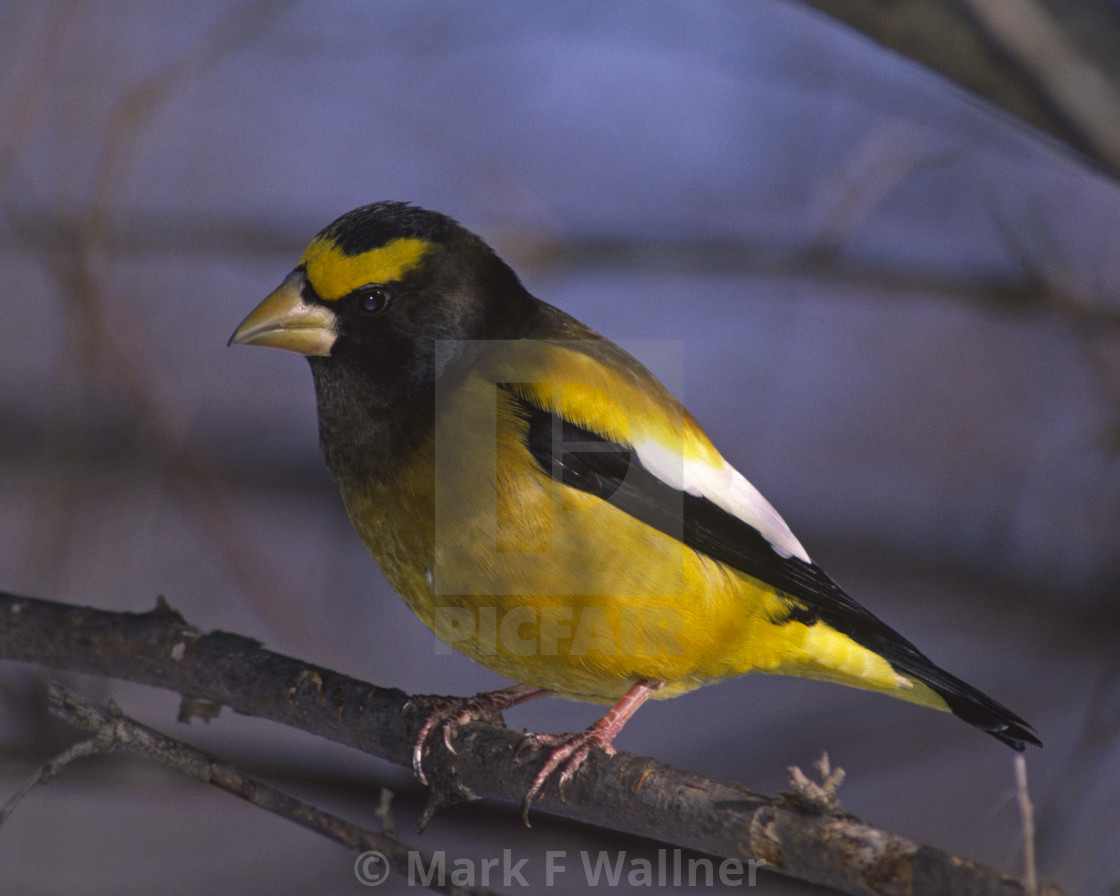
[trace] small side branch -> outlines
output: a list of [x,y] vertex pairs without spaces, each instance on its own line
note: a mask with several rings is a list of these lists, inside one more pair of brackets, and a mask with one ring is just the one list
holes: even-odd
[[104,753],[108,748],[96,738],[77,743],[44,764],[0,807],[0,827],[2,827],[32,790],[39,785],[45,784],[61,774],[64,769],[75,760]]
[[1036,863],[1035,844],[1034,808],[1029,793],[1025,758],[1020,754],[1014,757],[1016,789],[1022,824],[1024,875],[1024,886],[1027,896],[1037,896],[1039,890]]
[[[312,806],[201,751],[126,716],[112,702],[107,709],[87,702],[66,686],[53,681],[48,683],[49,710],[52,714],[72,725],[91,731],[94,737],[78,743],[44,765],[0,810],[0,826],[34,787],[57,777],[73,760],[99,754],[125,752],[137,754],[196,780],[213,786],[308,829],[360,854],[361,864],[355,864],[355,872],[366,883],[380,882],[391,871],[408,878],[410,868],[410,852],[418,856],[425,867],[432,864],[431,858],[411,849],[394,837],[359,826]],[[483,888],[444,887],[432,884],[431,888],[438,892],[492,896],[493,891]],[[383,817],[388,813],[384,802],[381,809]]]

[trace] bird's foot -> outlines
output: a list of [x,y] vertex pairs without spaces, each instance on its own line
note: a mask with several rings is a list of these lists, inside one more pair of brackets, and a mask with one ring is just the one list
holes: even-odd
[[535,751],[545,748],[552,750],[522,800],[522,820],[529,827],[528,816],[530,805],[540,794],[545,785],[558,769],[557,787],[562,797],[565,787],[583,764],[594,747],[601,748],[609,757],[617,753],[612,744],[613,734],[597,730],[596,724],[585,731],[561,735],[539,734],[527,734],[516,749],[515,756],[519,756],[524,750]]
[[628,719],[649,696],[663,686],[663,682],[639,681],[600,719],[583,732],[559,735],[541,734],[528,734],[520,743],[515,753],[515,757],[525,750],[535,751],[542,748],[550,748],[551,752],[524,797],[522,804],[522,821],[529,827],[528,813],[531,803],[539,796],[549,779],[559,770],[557,785],[562,797],[565,785],[569,783],[595,747],[602,749],[609,757],[617,754],[612,742]]
[[505,727],[502,711],[519,703],[548,694],[548,690],[524,685],[516,685],[502,690],[480,693],[471,697],[420,695],[412,697],[405,705],[403,711],[410,731],[419,717],[424,719],[416,735],[413,746],[412,763],[414,774],[421,783],[428,783],[422,767],[423,752],[429,738],[436,728],[442,728],[443,743],[452,754],[456,752],[452,742],[461,727],[472,721],[483,721],[499,727]]

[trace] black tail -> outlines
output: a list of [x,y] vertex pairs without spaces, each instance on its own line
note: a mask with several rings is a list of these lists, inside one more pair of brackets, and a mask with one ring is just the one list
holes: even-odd
[[886,657],[896,670],[925,684],[942,697],[952,712],[966,722],[986,732],[1021,753],[1027,743],[1042,747],[1041,742],[1029,724],[1004,706],[963,681],[940,669],[919,652],[911,648]]

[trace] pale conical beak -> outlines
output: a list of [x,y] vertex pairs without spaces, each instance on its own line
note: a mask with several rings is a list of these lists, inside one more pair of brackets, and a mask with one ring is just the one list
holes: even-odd
[[305,275],[300,271],[294,271],[275,291],[270,294],[248,315],[231,336],[229,343],[260,345],[293,351],[304,355],[329,356],[337,335],[337,317],[327,306],[306,301],[301,293]]

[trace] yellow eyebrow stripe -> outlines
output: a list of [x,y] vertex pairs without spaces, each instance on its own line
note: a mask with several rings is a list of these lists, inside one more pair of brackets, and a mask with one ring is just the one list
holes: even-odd
[[434,244],[424,239],[410,237],[395,239],[383,246],[353,255],[342,252],[334,242],[328,239],[316,239],[307,247],[300,260],[306,271],[308,280],[319,297],[327,301],[335,301],[364,285],[374,283],[388,283],[399,279],[419,264]]

